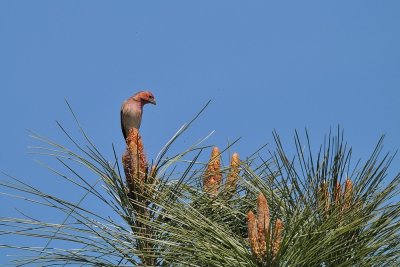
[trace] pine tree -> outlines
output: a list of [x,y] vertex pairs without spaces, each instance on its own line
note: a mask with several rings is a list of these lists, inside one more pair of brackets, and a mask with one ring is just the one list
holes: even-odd
[[[400,223],[399,218],[400,208],[398,199],[400,174],[391,179],[386,174],[393,157],[390,153],[381,156],[383,137],[378,143],[368,159],[352,167],[350,161],[352,153],[344,141],[342,131],[330,134],[317,153],[313,153],[308,135],[304,146],[299,134],[295,134],[295,153],[291,155],[285,152],[278,134],[274,132],[275,148],[262,148],[246,158],[240,158],[238,153],[227,155],[231,147],[221,149],[204,145],[200,142],[175,155],[168,156],[169,148],[191,126],[192,121],[180,129],[163,148],[155,162],[148,161],[140,132],[132,129],[128,134],[126,150],[120,158],[115,151],[113,160],[107,160],[82,130],[83,144],[77,141],[60,126],[75,147],[75,151],[38,135],[32,136],[45,144],[38,152],[57,158],[64,172],[52,170],[63,178],[65,183],[71,183],[84,193],[77,203],[41,191],[11,176],[0,184],[3,189],[16,191],[14,195],[34,204],[65,215],[62,223],[49,222],[47,217],[35,218],[23,215],[19,218],[0,217],[2,235],[25,236],[28,244],[1,244],[0,248],[15,249],[23,254],[12,262],[18,266],[44,266],[67,265],[98,266],[331,266],[399,266]],[[80,174],[81,166],[99,178],[95,180]],[[37,239],[45,244],[43,247],[29,246],[29,240]],[[99,204],[103,209],[96,209],[86,202]],[[222,166],[223,158],[230,158],[229,164]],[[206,160],[202,160],[207,153],[212,155]]]

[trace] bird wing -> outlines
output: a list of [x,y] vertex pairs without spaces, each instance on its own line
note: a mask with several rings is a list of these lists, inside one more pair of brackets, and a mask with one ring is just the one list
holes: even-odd
[[121,128],[125,141],[127,136],[127,135],[124,128],[123,119],[124,114],[123,113],[123,108],[121,108],[120,115]]

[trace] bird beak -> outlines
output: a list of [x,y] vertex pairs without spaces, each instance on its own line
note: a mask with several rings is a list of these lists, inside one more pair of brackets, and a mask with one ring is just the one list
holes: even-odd
[[156,103],[155,99],[153,99],[148,102],[154,105],[156,105]]

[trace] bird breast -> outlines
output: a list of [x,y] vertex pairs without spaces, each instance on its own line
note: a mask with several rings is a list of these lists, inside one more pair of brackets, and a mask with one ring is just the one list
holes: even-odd
[[134,128],[139,129],[141,123],[142,111],[140,107],[138,107],[132,103],[126,103],[123,107],[123,118],[122,118],[124,126],[126,133],[130,130],[128,129]]

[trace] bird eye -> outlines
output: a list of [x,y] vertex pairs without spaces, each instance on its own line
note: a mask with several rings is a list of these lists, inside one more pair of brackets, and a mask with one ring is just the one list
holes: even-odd
[[153,98],[152,94],[151,96],[150,94],[149,98]]

